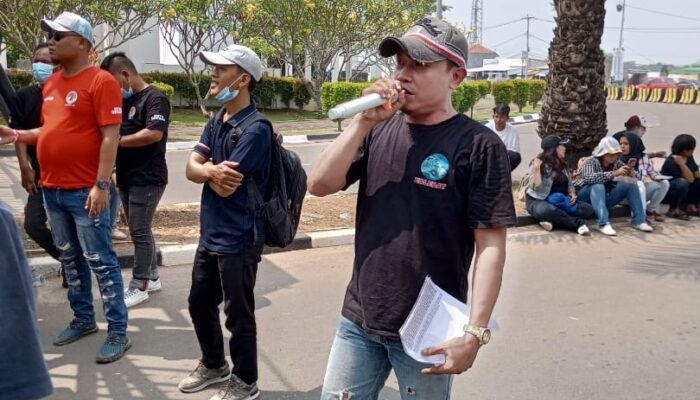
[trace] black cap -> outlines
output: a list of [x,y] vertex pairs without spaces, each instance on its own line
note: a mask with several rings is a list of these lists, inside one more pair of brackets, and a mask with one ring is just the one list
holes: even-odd
[[565,145],[570,143],[570,139],[563,139],[559,136],[555,135],[548,135],[542,139],[541,146],[542,150],[547,150],[547,149],[556,147],[559,145]]
[[419,62],[434,62],[446,59],[466,69],[468,53],[468,46],[466,38],[462,32],[445,21],[431,17],[424,17],[408,30],[401,38],[387,37],[380,43],[379,50],[380,56],[389,57],[396,55],[402,49],[412,59]]

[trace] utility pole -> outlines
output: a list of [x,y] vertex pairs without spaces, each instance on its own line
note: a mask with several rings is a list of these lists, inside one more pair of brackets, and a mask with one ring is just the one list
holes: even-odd
[[[621,13],[621,21],[619,43],[618,48],[614,50],[613,65],[613,81],[618,82],[625,82],[624,63],[624,58],[623,37],[625,18],[626,4],[626,0],[623,0],[622,3],[617,5],[617,11]],[[611,77],[606,77],[606,80],[610,78]]]
[[523,19],[525,19],[527,24],[526,35],[526,49],[523,55],[523,59],[521,71],[521,76],[523,79],[527,78],[527,74],[529,73],[529,64],[530,42],[530,21],[535,18],[528,15]]
[[442,19],[442,0],[437,0],[437,11],[436,15],[438,19]]

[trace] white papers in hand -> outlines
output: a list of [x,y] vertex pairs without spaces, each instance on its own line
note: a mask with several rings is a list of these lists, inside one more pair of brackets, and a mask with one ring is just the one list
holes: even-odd
[[450,295],[435,284],[430,277],[426,277],[418,297],[409,315],[399,331],[400,336],[404,350],[409,356],[418,361],[429,364],[443,364],[445,360],[445,355],[424,356],[420,353],[424,349],[438,345],[450,339],[464,335],[464,327],[469,321],[470,307]]

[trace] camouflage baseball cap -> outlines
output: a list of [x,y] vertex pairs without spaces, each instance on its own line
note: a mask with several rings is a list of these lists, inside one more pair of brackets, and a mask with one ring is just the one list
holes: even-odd
[[462,32],[445,21],[431,17],[424,17],[413,26],[401,37],[387,37],[379,44],[379,52],[382,57],[390,57],[396,55],[399,51],[403,51],[415,61],[429,63],[446,59],[466,69],[468,53],[468,46],[466,38]]

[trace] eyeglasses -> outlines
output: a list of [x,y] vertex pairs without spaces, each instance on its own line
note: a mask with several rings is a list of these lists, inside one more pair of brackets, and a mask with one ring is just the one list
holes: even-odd
[[53,31],[48,33],[48,40],[53,40],[57,42],[63,39],[63,38],[72,36],[77,37],[78,37],[82,36],[75,33],[69,32],[63,32]]

